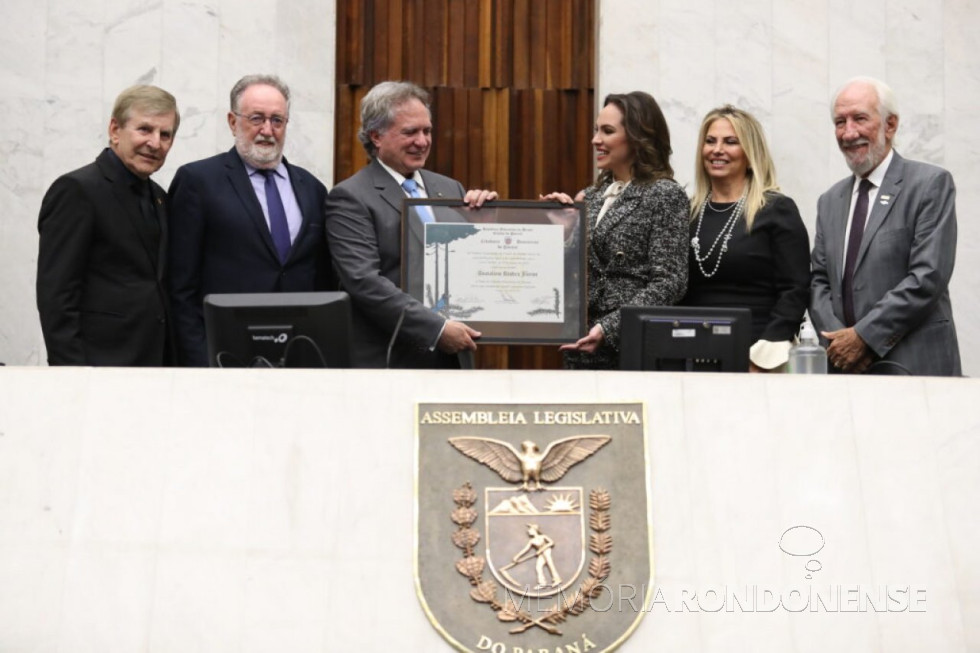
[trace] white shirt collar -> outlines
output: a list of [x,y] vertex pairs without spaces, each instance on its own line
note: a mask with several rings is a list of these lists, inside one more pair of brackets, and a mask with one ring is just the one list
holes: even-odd
[[631,182],[631,181],[613,181],[603,193],[603,198],[618,197],[622,192]]
[[[273,169],[279,177],[286,178],[288,179],[288,175],[282,158],[280,158],[278,165]],[[241,159],[249,176],[250,176],[261,170],[253,166],[243,159]]]
[[[395,179],[400,187],[407,178],[387,165],[379,158],[377,160],[380,165]],[[413,174],[411,178],[415,181],[423,195],[428,196],[427,192],[425,190],[425,186],[420,173],[417,169]]]
[[[883,182],[885,176],[894,156],[894,149],[889,147],[889,152],[881,163],[873,169],[866,178],[874,185],[875,189],[880,188]],[[860,183],[861,178],[855,175],[852,187],[852,193],[856,192]]]

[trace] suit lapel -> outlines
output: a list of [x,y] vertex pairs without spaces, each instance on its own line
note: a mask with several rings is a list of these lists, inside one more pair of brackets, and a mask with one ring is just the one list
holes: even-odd
[[870,243],[890,213],[901,191],[901,183],[904,173],[904,161],[896,152],[877,193],[874,205],[870,207],[870,212],[862,239],[861,245],[855,265],[855,271],[859,268],[869,248]]
[[828,232],[825,245],[826,249],[826,263],[830,278],[841,279],[843,272],[844,241],[849,218],[854,176],[851,176],[839,183],[838,193],[830,209],[833,219],[828,220]]
[[[601,239],[608,233],[612,231],[617,224],[634,213],[637,204],[640,200],[640,193],[636,184],[631,183],[612,204],[609,209],[598,223],[593,225],[596,237]],[[601,209],[605,199],[601,193],[597,193],[596,217]],[[603,186],[604,192],[608,186]]]
[[158,265],[157,266],[157,280],[161,282],[164,280],[165,266],[167,259],[169,237],[167,216],[166,209],[166,196],[162,188],[151,182],[151,199],[153,206],[160,228]]
[[[155,238],[144,218],[140,206],[139,198],[131,187],[131,180],[129,176],[123,173],[113,161],[100,157],[98,161],[101,172],[110,184],[113,196],[120,206],[123,218],[135,231],[146,256],[149,267],[159,276],[159,266],[154,262],[164,260],[156,257],[160,254],[159,248],[162,241],[162,233],[159,241]],[[107,152],[103,156],[113,156]]]
[[592,235],[591,240],[594,250],[596,245],[603,243],[607,235],[613,232],[616,225],[633,214],[638,203],[641,199],[641,191],[638,185],[631,183],[622,192],[599,221],[598,216],[606,199],[603,195],[610,185],[606,183],[594,193],[589,200],[588,213],[590,217],[589,224],[589,231]]
[[[370,164],[373,178],[373,182],[381,197],[395,212],[401,225],[405,224],[402,212],[406,197],[405,193],[392,176],[381,165],[375,158]],[[420,242],[424,242],[424,228],[419,220],[408,220],[410,231]]]
[[430,199],[462,199],[457,196],[455,189],[446,188],[437,177],[426,170],[421,170],[420,173],[423,179],[427,193]]
[[272,240],[271,233],[249,177],[248,172],[236,151],[233,147],[226,155],[225,162],[227,179],[240,200],[248,218],[260,236],[274,260],[279,261],[277,250]]
[[307,182],[284,157],[283,162],[288,171],[289,178],[301,215],[301,225],[289,254],[288,261],[299,248],[298,246],[308,231],[308,226],[318,211],[323,211],[324,207],[318,206],[315,191]]
[[371,164],[372,178],[372,182],[383,200],[387,203],[396,211],[401,214],[403,201],[405,197],[404,191],[398,186],[395,180],[376,160],[372,160]]

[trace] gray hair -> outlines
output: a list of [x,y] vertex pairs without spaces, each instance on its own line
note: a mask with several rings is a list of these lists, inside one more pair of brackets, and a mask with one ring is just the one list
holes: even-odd
[[262,74],[255,74],[242,77],[232,88],[230,94],[230,108],[233,113],[238,113],[241,96],[247,88],[257,85],[265,85],[270,86],[278,90],[286,100],[287,114],[288,115],[290,104],[290,92],[288,87],[278,76]]
[[396,112],[401,105],[412,99],[417,99],[429,109],[429,96],[428,92],[416,84],[405,81],[385,81],[377,84],[365,95],[361,102],[361,125],[357,135],[369,157],[375,158],[377,149],[370,137],[372,132],[383,132],[389,128],[394,121]]
[[850,79],[839,87],[834,94],[830,108],[831,116],[832,120],[834,116],[834,108],[841,93],[853,84],[862,84],[870,86],[875,90],[878,100],[878,109],[879,115],[882,121],[886,121],[890,116],[899,116],[896,100],[892,89],[884,82],[876,78],[865,76],[859,76]]

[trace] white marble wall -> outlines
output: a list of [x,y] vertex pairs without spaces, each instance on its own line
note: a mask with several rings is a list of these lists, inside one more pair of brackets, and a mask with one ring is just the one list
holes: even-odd
[[980,224],[971,209],[980,202],[980,152],[980,60],[974,51],[980,27],[980,5],[969,0],[894,0],[786,2],[778,0],[745,0],[741,2],[665,0],[619,0],[601,2],[598,26],[598,96],[641,88],[655,95],[665,112],[671,129],[675,170],[681,183],[692,183],[697,131],[704,113],[719,104],[732,103],[753,112],[766,128],[783,190],[799,204],[813,241],[817,197],[834,182],[849,174],[834,140],[829,114],[829,97],[837,87],[852,76],[866,74],[885,79],[896,91],[901,117],[897,149],[906,157],[929,161],[951,170],[958,187],[959,244],[951,290],[966,375],[980,376]]
[[[980,380],[745,375],[531,372],[164,370],[0,368],[0,651],[48,653],[440,652],[450,650],[426,619],[413,587],[416,402],[644,402],[652,495],[647,516],[653,537],[657,599],[623,652],[868,653],[963,653],[980,650],[980,525],[975,514],[980,495]],[[787,556],[778,546],[786,530],[802,524],[820,532],[824,546],[811,557]],[[861,590],[877,596],[884,587],[912,589],[921,601],[862,608],[845,593]],[[446,593],[491,633],[508,627],[468,599],[463,578]],[[744,594],[744,587],[758,588],[757,603],[721,610],[710,590]],[[826,605],[801,612],[791,591],[822,593]],[[763,590],[788,601],[765,612]],[[450,474],[468,474],[466,461]]]
[[4,0],[0,4],[0,110],[7,125],[0,133],[0,350],[0,361],[9,364],[43,364],[46,358],[37,317],[34,291],[37,245],[36,217],[44,191],[57,176],[92,161],[106,143],[108,118],[116,94],[133,83],[153,83],[176,95],[183,122],[166,164],[154,178],[166,188],[179,165],[226,150],[233,144],[225,119],[231,86],[244,74],[271,72],[280,75],[294,92],[285,154],[292,162],[309,169],[326,184],[332,182],[335,43],[335,6],[333,1],[241,0],[51,0],[27,3]]
[[[896,89],[902,112],[899,147],[905,155],[935,162],[951,170],[959,185],[960,235],[952,292],[966,374],[980,376],[980,221],[971,219],[970,208],[980,202],[980,129],[975,128],[980,102],[980,61],[972,51],[980,23],[980,7],[970,0],[825,0],[805,3],[747,0],[741,3],[675,0],[599,0],[599,95],[641,87],[661,99],[673,132],[674,164],[682,183],[691,179],[697,125],[708,108],[731,101],[753,111],[767,127],[785,191],[797,201],[812,232],[817,195],[847,172],[832,137],[826,102],[833,88],[853,74],[873,74],[888,80]],[[25,4],[3,0],[0,40],[0,111],[8,118],[0,142],[0,362],[37,365],[45,360],[34,300],[37,213],[44,190],[57,175],[91,161],[102,146],[112,99],[123,86],[140,81],[156,83],[176,93],[185,119],[167,164],[156,177],[166,186],[179,164],[224,150],[232,144],[224,121],[229,87],[243,74],[261,71],[279,72],[291,85],[295,94],[286,155],[332,185],[335,2],[308,0],[50,0]]]

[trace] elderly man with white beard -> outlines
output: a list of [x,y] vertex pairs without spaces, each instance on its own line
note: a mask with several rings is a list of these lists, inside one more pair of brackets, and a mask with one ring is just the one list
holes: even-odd
[[203,315],[203,297],[212,293],[300,292],[336,289],[324,232],[324,206],[327,190],[310,172],[289,163],[283,155],[290,108],[290,90],[278,77],[270,75],[248,75],[237,82],[231,91],[227,121],[235,142],[230,151],[179,167],[168,192],[171,221],[170,290],[180,365],[203,366],[208,364]]
[[835,371],[849,373],[875,372],[951,376],[961,375],[960,358],[948,287],[954,266],[957,232],[953,176],[939,167],[902,158],[892,147],[900,119],[891,88],[877,79],[862,77],[849,80],[835,95],[831,111],[838,144],[853,175],[839,182],[819,198],[816,233],[812,255],[811,318],[828,344],[828,358]]

